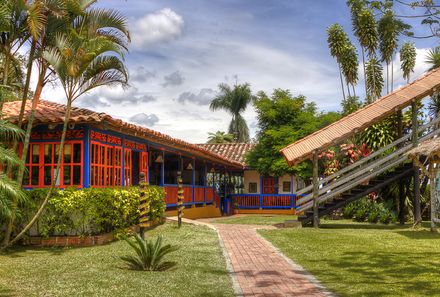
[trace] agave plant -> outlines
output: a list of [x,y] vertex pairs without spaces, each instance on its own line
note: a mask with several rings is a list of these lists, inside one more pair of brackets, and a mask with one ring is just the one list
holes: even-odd
[[133,241],[127,238],[125,238],[126,241],[132,248],[136,253],[136,255],[128,255],[120,257],[123,261],[127,263],[129,268],[134,270],[151,271],[162,271],[167,270],[173,267],[178,263],[170,261],[164,261],[164,257],[168,254],[177,250],[179,248],[169,244],[163,245],[163,236],[158,236],[155,241],[151,240],[145,240],[141,238],[138,234],[135,234],[135,240]]

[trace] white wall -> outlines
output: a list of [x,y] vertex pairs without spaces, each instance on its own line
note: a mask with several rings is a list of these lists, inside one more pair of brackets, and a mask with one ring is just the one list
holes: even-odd
[[[293,182],[293,184],[295,184],[294,179],[295,181],[294,177],[293,180],[292,177],[291,175],[285,175],[278,178],[279,190],[279,194],[288,194],[292,193],[292,187],[294,187],[294,185],[293,186],[292,184],[292,180]],[[283,182],[291,182],[291,188],[290,191],[283,191]]]
[[254,170],[245,170],[244,173],[244,193],[247,194],[249,193],[249,183],[253,182],[257,183],[257,192],[255,193],[259,194],[260,192],[260,176],[258,172]]

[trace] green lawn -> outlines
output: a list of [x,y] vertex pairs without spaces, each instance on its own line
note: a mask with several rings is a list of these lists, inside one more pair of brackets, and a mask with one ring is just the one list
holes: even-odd
[[260,234],[270,241],[285,254],[317,277],[328,288],[340,296],[369,296],[373,297],[394,296],[440,296],[440,234],[430,233],[427,228],[420,230],[415,230],[410,227],[358,224],[345,221],[323,221],[323,228],[315,230],[311,228],[293,229],[259,230]]
[[184,225],[179,231],[174,224],[168,223],[146,233],[147,236],[164,235],[165,242],[180,246],[180,250],[170,255],[169,259],[179,262],[176,270],[161,272],[143,272],[127,270],[118,256],[131,253],[126,242],[118,241],[107,245],[87,248],[17,249],[6,254],[0,254],[0,296],[201,296],[233,296],[232,285],[225,268],[225,262],[218,241],[218,237],[215,231],[203,226]]
[[225,224],[241,224],[262,225],[271,225],[283,223],[287,220],[296,220],[298,216],[290,215],[234,215],[234,216],[219,218],[212,220],[212,223]]

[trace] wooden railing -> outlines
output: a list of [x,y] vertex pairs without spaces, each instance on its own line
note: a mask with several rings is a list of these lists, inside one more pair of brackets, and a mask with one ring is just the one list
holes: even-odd
[[[184,194],[184,204],[188,205],[193,204],[212,203],[215,199],[215,191],[213,187],[197,186],[193,186],[195,187],[185,185],[183,186]],[[165,185],[164,187],[166,195],[165,196],[165,201],[167,206],[175,206],[177,203],[177,192],[178,190],[177,185]]]
[[[318,185],[319,191],[317,191],[317,203],[320,204],[332,199],[341,194],[381,174],[402,164],[408,160],[407,155],[408,151],[414,148],[414,144],[411,140],[412,135],[417,135],[416,144],[439,135],[440,131],[436,124],[440,121],[440,117],[425,125],[420,127],[413,133],[407,135],[380,149],[368,156],[348,166],[329,176],[319,180]],[[313,185],[311,185],[297,192],[297,194],[304,196],[297,200],[298,212],[307,210],[312,208],[314,196],[313,189]]]
[[296,202],[297,194],[233,194],[230,195],[231,201],[235,208],[244,209],[290,209],[296,207]]

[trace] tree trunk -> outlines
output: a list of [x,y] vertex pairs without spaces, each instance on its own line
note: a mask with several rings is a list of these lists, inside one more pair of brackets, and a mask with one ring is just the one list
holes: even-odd
[[387,83],[387,95],[389,92],[389,82],[390,84],[389,79],[389,63],[386,63],[386,67]]
[[[421,216],[420,197],[420,188],[419,169],[413,161],[414,171],[414,199],[413,197],[414,203],[414,224],[416,225],[422,222]],[[417,102],[412,100],[412,142],[414,148],[418,145],[418,133]]]
[[341,86],[342,91],[343,95],[343,99],[345,100],[346,99],[344,87],[342,73],[341,66],[339,62],[338,63],[339,71]]
[[[30,113],[28,120],[27,127],[24,140],[21,157],[22,163],[19,167],[17,178],[17,184],[21,187],[23,181],[25,168],[25,164],[28,151],[33,123],[35,116],[36,109],[38,105],[42,91],[43,87],[43,82],[46,70],[42,70],[43,72],[39,74],[39,79],[34,96]],[[16,198],[13,198],[11,202],[11,215],[8,222],[3,243],[4,247],[8,245],[15,221],[18,202]]]
[[393,92],[393,77],[394,79],[393,70],[393,66],[394,68],[393,63],[393,58],[391,61],[391,92]]
[[364,48],[362,47],[361,46],[362,54],[362,60],[364,72],[364,77],[365,93],[365,97],[368,98],[367,79],[366,71],[365,58]]
[[346,85],[349,98],[350,96],[351,98],[351,95],[348,81],[346,81]]
[[11,241],[9,245],[13,244],[22,238],[25,234],[33,225],[36,222],[43,212],[56,186],[56,181],[58,180],[60,171],[61,163],[63,157],[63,153],[65,140],[68,124],[70,119],[72,103],[70,97],[67,102],[65,118],[60,143],[58,154],[57,164],[54,177],[52,181],[51,186],[43,202],[38,210],[34,216],[31,220],[19,234]]
[[[19,114],[17,126],[20,128],[22,128],[23,121],[26,104],[28,98],[28,94],[30,86],[30,82],[31,74],[33,66],[33,61],[35,52],[36,42],[37,41],[33,40],[31,46],[28,59],[27,68],[26,79],[22,95],[22,101]],[[13,151],[17,151],[18,144],[18,140],[14,140],[13,145]],[[7,169],[8,176],[9,176],[12,170],[12,166],[8,166],[8,171]]]

